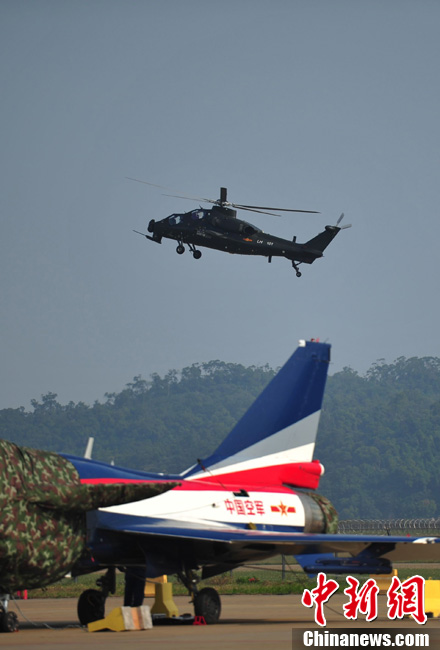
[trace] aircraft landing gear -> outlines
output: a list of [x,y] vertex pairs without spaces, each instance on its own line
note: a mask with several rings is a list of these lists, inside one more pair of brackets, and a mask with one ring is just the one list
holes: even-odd
[[207,624],[214,624],[218,622],[221,612],[221,602],[218,592],[212,588],[204,588],[199,591],[197,587],[198,578],[191,569],[184,572],[180,572],[179,577],[191,595],[194,608],[195,616],[202,616]]
[[298,266],[292,259],[292,266],[295,270],[296,271],[296,275],[298,278],[302,276],[302,274],[299,270]]
[[0,632],[10,633],[18,631],[19,627],[18,618],[15,612],[5,612],[0,610]]
[[106,598],[102,592],[96,589],[86,589],[80,596],[78,600],[77,609],[78,618],[82,626],[86,626],[90,623],[105,618],[105,604]]
[[[194,245],[194,244],[189,243],[188,246],[193,255],[194,259],[200,259],[202,255],[202,252],[196,249]],[[182,242],[180,240],[179,242],[176,251],[179,255],[183,254],[185,251],[185,249]]]
[[87,589],[81,594],[78,601],[77,610],[78,617],[81,625],[85,626],[92,622],[104,618],[105,614],[105,603],[109,593],[115,594],[116,588],[116,571],[114,567],[110,567],[104,576],[98,579],[95,583],[102,589]]
[[204,588],[194,595],[194,610],[196,616],[203,616],[207,624],[214,624],[218,622],[221,611],[221,601],[218,592],[212,588]]
[[200,259],[202,255],[202,252],[196,249],[194,245],[194,244],[189,243],[191,244],[188,244],[189,248],[193,255],[194,259]]
[[10,633],[18,631],[19,627],[18,618],[15,612],[8,612],[9,595],[5,595],[1,594],[0,597],[0,632]]

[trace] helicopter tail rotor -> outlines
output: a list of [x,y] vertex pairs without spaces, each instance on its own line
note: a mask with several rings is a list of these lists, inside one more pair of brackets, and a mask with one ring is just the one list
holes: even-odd
[[339,218],[336,224],[336,228],[337,227],[341,230],[350,228],[351,226],[352,228],[352,224],[346,224],[341,226],[339,225],[344,217],[344,213],[342,213]]

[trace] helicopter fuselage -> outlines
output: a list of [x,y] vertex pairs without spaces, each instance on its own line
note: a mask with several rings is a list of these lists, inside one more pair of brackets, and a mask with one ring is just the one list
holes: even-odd
[[[268,234],[246,221],[237,218],[237,211],[231,208],[236,208],[273,216],[281,216],[276,212],[298,212],[316,214],[316,211],[232,203],[227,200],[227,188],[220,187],[220,199],[198,198],[185,195],[178,197],[193,200],[200,200],[213,205],[212,209],[201,208],[182,213],[175,213],[159,221],[151,220],[148,226],[149,236],[136,230],[136,232],[157,243],[161,243],[163,237],[178,241],[176,251],[179,255],[184,253],[186,244],[196,260],[203,255],[195,246],[200,246],[240,255],[254,255],[267,257],[270,263],[274,256],[287,258],[296,272],[297,277],[301,276],[298,265],[302,263],[311,264],[317,259],[323,257],[323,252],[339,232],[350,225],[340,226],[343,214],[339,218],[335,226],[327,225],[322,232],[304,243],[297,243],[295,236],[291,241]],[[150,185],[154,184],[136,179],[130,179]],[[170,189],[162,186],[154,185],[163,189]]]
[[153,235],[152,240],[159,242],[164,237],[178,241],[180,246],[187,243],[190,247],[201,246],[237,254],[266,256],[270,259],[274,256],[284,257],[298,262],[311,263],[317,258],[323,256],[321,251],[312,249],[305,244],[301,244],[268,234],[250,223],[236,218],[236,211],[228,208],[214,206],[211,210],[202,208],[183,213],[173,214],[160,221],[151,220],[148,229]]

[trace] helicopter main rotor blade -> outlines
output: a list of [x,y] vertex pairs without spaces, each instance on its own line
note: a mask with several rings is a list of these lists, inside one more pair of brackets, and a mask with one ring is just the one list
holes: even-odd
[[274,213],[275,211],[284,212],[300,213],[319,214],[318,211],[279,208],[260,206],[247,205],[230,202],[226,200],[226,188],[221,188],[220,199],[213,199],[202,197],[197,197],[191,196],[177,190],[164,186],[145,181],[131,177],[125,177],[129,180],[166,190],[170,192],[179,192],[179,194],[163,194],[166,196],[210,203],[214,205],[219,205],[223,207],[229,207],[256,212],[273,216],[282,216]]
[[266,214],[272,216],[280,217],[282,216],[273,212],[269,212],[262,210],[256,209],[246,206],[238,205],[233,203],[229,203],[226,205],[230,205],[235,208],[239,209],[253,212],[257,213]]
[[171,191],[173,191],[168,188],[165,186],[155,184],[138,179],[131,177],[126,177],[126,179],[145,184],[155,187],[163,189],[167,189]]
[[253,207],[240,205],[227,201],[223,201],[210,199],[201,197],[192,197],[184,195],[164,194],[164,195],[176,198],[180,198],[205,202],[224,207],[231,207],[246,210],[263,214],[267,214],[271,216],[281,216],[274,213],[258,209],[254,209]]
[[238,204],[232,204],[239,209],[245,209],[258,211],[261,210],[270,210],[288,212],[310,213],[311,214],[319,214],[319,211],[304,210],[298,209],[288,209],[275,207],[261,206],[244,205]]
[[[170,194],[164,194],[165,196],[169,196],[179,198],[184,198],[184,199],[200,201],[212,203],[217,203],[217,200],[208,199],[201,197],[195,197],[187,195],[181,193],[180,195]],[[126,177],[127,179],[144,184],[173,192],[179,191],[181,190],[175,190],[166,186],[155,184],[145,181],[131,177]]]
[[196,201],[208,202],[209,203],[216,204],[220,202],[217,200],[209,199],[201,197],[194,197],[186,195],[165,194],[162,195],[177,198],[181,198]]

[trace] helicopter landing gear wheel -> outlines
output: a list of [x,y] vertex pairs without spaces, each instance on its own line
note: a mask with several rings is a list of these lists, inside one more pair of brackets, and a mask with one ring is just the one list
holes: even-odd
[[194,610],[196,616],[202,616],[207,624],[214,624],[218,622],[221,611],[221,603],[219,595],[215,589],[211,588],[202,588],[194,597]]
[[176,252],[180,255],[184,253],[185,251],[185,249],[183,245],[181,244],[179,244],[176,249]]
[[193,255],[194,259],[200,259],[202,255],[201,251],[197,250],[194,245],[195,244],[189,243],[189,248]]
[[292,266],[296,272],[296,277],[298,277],[298,278],[302,276],[302,274],[299,270],[298,266],[292,259]]
[[105,618],[105,605],[106,597],[101,591],[94,589],[87,589],[79,597],[77,608],[78,617],[81,625],[85,626],[89,623]]

